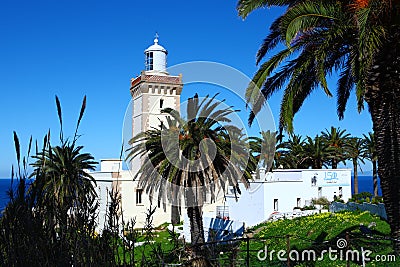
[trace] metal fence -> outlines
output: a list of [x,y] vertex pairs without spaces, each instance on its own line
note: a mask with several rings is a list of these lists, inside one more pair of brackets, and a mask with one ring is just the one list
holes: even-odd
[[[325,240],[326,236],[322,234],[316,238],[310,239],[294,235],[276,236],[270,236],[264,239],[254,238],[239,238],[228,241],[218,241],[205,243],[201,245],[202,248],[209,261],[210,266],[220,267],[230,266],[243,266],[247,267],[270,266],[295,266],[299,264],[303,266],[315,266],[317,261],[321,261],[320,266],[331,266],[333,262],[342,266],[349,266],[353,263],[363,266],[367,266],[373,259],[374,254],[365,254],[366,250],[374,252],[379,247],[390,247],[393,241],[388,237],[377,233],[369,232],[368,234],[357,231],[343,232],[329,240]],[[385,255],[389,260],[391,256],[393,261],[388,261],[385,266],[399,266],[400,262],[394,255]]]

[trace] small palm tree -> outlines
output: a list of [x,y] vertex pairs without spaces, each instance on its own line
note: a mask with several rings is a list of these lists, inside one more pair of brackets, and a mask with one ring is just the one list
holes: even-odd
[[337,169],[338,163],[346,161],[345,160],[344,149],[347,141],[350,136],[351,135],[345,131],[347,130],[342,130],[338,128],[332,126],[329,131],[327,128],[324,132],[321,132],[321,136],[328,145],[332,148],[331,159],[331,165],[332,169]]
[[65,142],[58,146],[52,147],[44,152],[40,152],[33,157],[37,159],[37,161],[31,165],[36,168],[35,173],[39,173],[42,175],[36,176],[36,180],[45,179],[44,191],[51,194],[51,198],[54,198],[57,204],[66,212],[70,209],[78,206],[82,203],[86,203],[90,195],[91,199],[96,194],[94,188],[95,181],[92,176],[87,173],[88,170],[94,170],[96,162],[94,160],[93,156],[88,153],[82,153],[83,146],[76,146],[74,142]]
[[364,148],[366,152],[366,158],[372,162],[373,170],[373,185],[374,197],[378,196],[378,183],[377,162],[378,158],[377,156],[375,139],[374,134],[373,132],[369,132],[368,135],[363,134],[364,146]]
[[364,144],[363,139],[356,137],[351,137],[346,148],[346,153],[348,158],[352,161],[354,174],[354,194],[359,194],[358,175],[358,171],[359,163],[365,164],[364,163],[364,158],[366,157]]
[[81,120],[86,106],[86,96],[83,101],[79,118],[76,127],[75,133],[72,140],[64,140],[62,128],[62,123],[61,106],[57,96],[56,98],[59,119],[61,127],[60,134],[60,145],[54,147],[50,145],[50,132],[45,138],[44,146],[42,150],[37,152],[33,158],[37,160],[31,164],[34,168],[32,175],[35,179],[31,189],[32,194],[43,193],[42,195],[34,195],[33,201],[44,201],[44,204],[48,206],[53,205],[55,215],[59,217],[63,226],[67,226],[67,213],[74,209],[78,210],[84,207],[92,207],[96,195],[95,188],[95,179],[86,171],[95,169],[95,164],[94,157],[88,153],[82,153],[83,146],[77,146],[76,143],[78,137],[77,132]]
[[246,188],[256,165],[249,152],[248,145],[240,136],[241,130],[231,125],[221,125],[231,122],[229,115],[236,111],[231,108],[219,108],[219,103],[215,101],[215,96],[211,98],[206,97],[201,102],[197,94],[193,98],[189,98],[186,112],[188,118],[184,118],[174,109],[165,109],[161,112],[168,113],[167,124],[162,125],[163,129],[152,129],[137,135],[129,143],[133,145],[129,150],[128,158],[141,157],[143,162],[135,178],[151,197],[157,196],[159,200],[168,199],[175,205],[179,205],[184,198],[190,223],[191,239],[194,255],[201,255],[202,251],[198,248],[198,244],[204,243],[204,233],[202,219],[202,209],[204,198],[207,194],[211,195],[211,200],[215,200],[215,192],[219,189],[225,190],[228,185],[238,190],[238,181],[242,182]]

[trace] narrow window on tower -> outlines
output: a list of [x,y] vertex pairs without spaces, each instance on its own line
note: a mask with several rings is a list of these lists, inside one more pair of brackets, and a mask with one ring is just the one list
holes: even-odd
[[160,99],[160,105],[159,103],[160,109],[163,108],[164,103],[164,99]]

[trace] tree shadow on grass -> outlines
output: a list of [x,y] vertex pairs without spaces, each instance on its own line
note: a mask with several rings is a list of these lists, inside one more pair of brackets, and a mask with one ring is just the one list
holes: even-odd
[[[335,261],[337,263],[345,263],[348,261],[359,265],[363,263],[363,251],[371,251],[373,254],[364,254],[366,263],[368,263],[368,258],[372,260],[374,253],[378,253],[384,251],[386,254],[388,250],[392,248],[392,243],[388,236],[379,231],[361,225],[347,228],[335,236],[327,240],[328,233],[324,231],[319,234],[314,240],[309,240],[311,246],[299,248],[296,246],[292,246],[291,248],[291,252],[294,259],[291,262],[291,266],[295,266],[299,264],[302,266],[327,266],[330,264]],[[328,265],[316,264],[319,262],[324,262]],[[297,253],[293,252],[292,251],[297,251]]]

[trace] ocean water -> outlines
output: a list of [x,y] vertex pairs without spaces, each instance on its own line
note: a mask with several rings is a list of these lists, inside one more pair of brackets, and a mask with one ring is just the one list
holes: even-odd
[[0,177],[0,211],[2,211],[6,206],[9,200],[9,198],[7,194],[8,189],[9,190],[11,183],[11,179],[1,179]]
[[[359,188],[359,192],[370,192],[372,195],[373,193],[373,177],[371,176],[360,176],[359,174],[358,178]],[[382,194],[380,186],[380,181],[378,176],[378,195],[380,195],[381,197]],[[352,192],[354,195],[354,177],[352,177]]]
[[[6,206],[9,200],[7,193],[7,192],[10,188],[11,183],[11,179],[1,179],[0,177],[0,211],[2,211]],[[373,187],[372,176],[359,176],[359,192],[369,192],[373,194]],[[381,190],[379,184],[379,178],[378,180],[378,194],[381,195]],[[14,180],[14,182],[14,188],[16,185]],[[353,194],[354,192],[354,185],[353,187]],[[353,179],[352,181],[352,186],[353,184]]]

